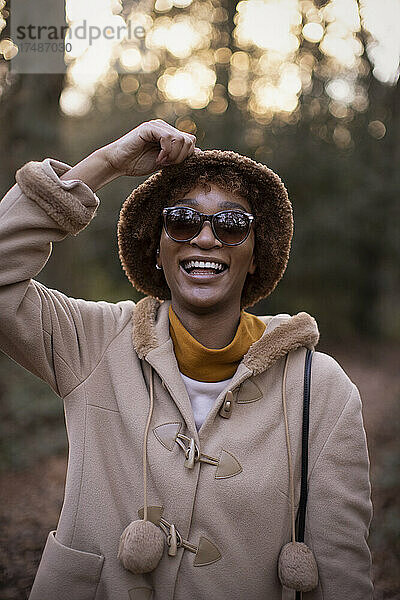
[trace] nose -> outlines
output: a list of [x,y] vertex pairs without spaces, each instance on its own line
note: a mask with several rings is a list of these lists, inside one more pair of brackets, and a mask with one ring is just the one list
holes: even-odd
[[211,225],[210,221],[205,221],[200,231],[197,236],[190,241],[190,245],[195,245],[202,248],[209,249],[215,247],[222,247],[223,245],[214,235]]

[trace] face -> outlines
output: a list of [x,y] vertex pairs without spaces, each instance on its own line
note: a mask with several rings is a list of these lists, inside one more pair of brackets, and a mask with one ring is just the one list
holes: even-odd
[[[211,312],[222,309],[239,313],[242,290],[247,274],[255,272],[254,251],[254,232],[252,226],[250,234],[244,242],[236,246],[228,246],[223,244],[214,236],[210,222],[206,221],[198,235],[188,242],[177,242],[168,237],[163,227],[160,242],[160,253],[157,262],[163,269],[166,280],[171,292],[172,304],[176,312],[181,309],[195,313]],[[211,191],[200,186],[195,188],[172,206],[188,206],[200,212],[211,215],[226,209],[236,209],[251,213],[250,207],[246,200],[232,195],[211,184]],[[203,261],[218,264],[218,269],[190,266],[190,261]],[[219,270],[222,263],[223,271]]]

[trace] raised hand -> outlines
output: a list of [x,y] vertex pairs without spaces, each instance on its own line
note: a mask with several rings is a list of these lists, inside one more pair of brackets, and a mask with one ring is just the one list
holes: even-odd
[[121,175],[136,176],[148,175],[168,164],[177,164],[181,162],[196,150],[195,145],[196,140],[195,136],[181,131],[158,119],[143,123],[125,135],[111,143],[97,150],[84,159],[63,175],[60,179],[79,179],[85,182],[94,192]]
[[140,176],[149,174],[168,164],[178,164],[194,152],[196,140],[195,136],[181,131],[158,119],[143,123],[122,137],[101,149],[105,158],[118,175]]

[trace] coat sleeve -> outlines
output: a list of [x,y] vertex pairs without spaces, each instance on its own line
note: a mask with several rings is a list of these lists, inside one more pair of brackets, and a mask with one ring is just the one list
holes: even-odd
[[372,506],[370,498],[369,463],[366,438],[363,424],[360,398],[357,388],[352,384],[350,395],[336,423],[324,445],[310,475],[307,509],[306,540],[314,550],[319,572],[319,584],[318,589],[303,596],[310,600],[341,600],[346,597],[355,600],[372,600],[373,588],[371,580],[371,557],[367,542],[372,513]]
[[33,279],[45,265],[51,253],[52,243],[62,241],[69,233],[75,235],[89,223],[96,211],[99,200],[86,184],[78,180],[64,181],[58,177],[71,168],[67,165],[47,158],[43,163],[31,162],[18,171],[16,177],[17,183],[0,202],[0,348],[14,360],[45,381],[61,396],[65,396],[89,375],[98,362],[106,347],[126,323],[134,303],[128,301],[115,304],[104,302],[91,302],[70,298],[58,291],[49,289]]

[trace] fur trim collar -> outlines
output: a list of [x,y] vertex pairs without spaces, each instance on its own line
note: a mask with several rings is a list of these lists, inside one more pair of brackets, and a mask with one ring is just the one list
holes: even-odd
[[[252,371],[254,375],[258,374],[269,368],[274,362],[283,357],[289,352],[301,347],[312,348],[318,343],[319,337],[318,328],[315,319],[304,311],[292,317],[286,315],[270,319],[267,327],[262,337],[250,347],[243,360],[243,364]],[[162,302],[150,296],[139,301],[133,310],[133,327],[132,334],[134,347],[140,359],[145,358],[148,353],[160,345],[160,341],[156,330],[157,314]],[[283,321],[275,326],[274,320]]]
[[139,301],[136,305],[133,312],[133,320],[132,335],[134,348],[140,359],[143,359],[148,353],[159,345],[156,334],[155,327],[157,313],[161,303],[160,301],[152,297],[148,296]]
[[259,340],[252,345],[243,359],[243,363],[256,375],[267,369],[277,360],[283,357],[288,353],[301,347],[312,348],[318,343],[319,337],[319,332],[315,319],[305,312],[301,312],[291,318],[289,314],[285,320],[271,331],[270,327],[273,323],[274,318],[272,318],[263,335]]

